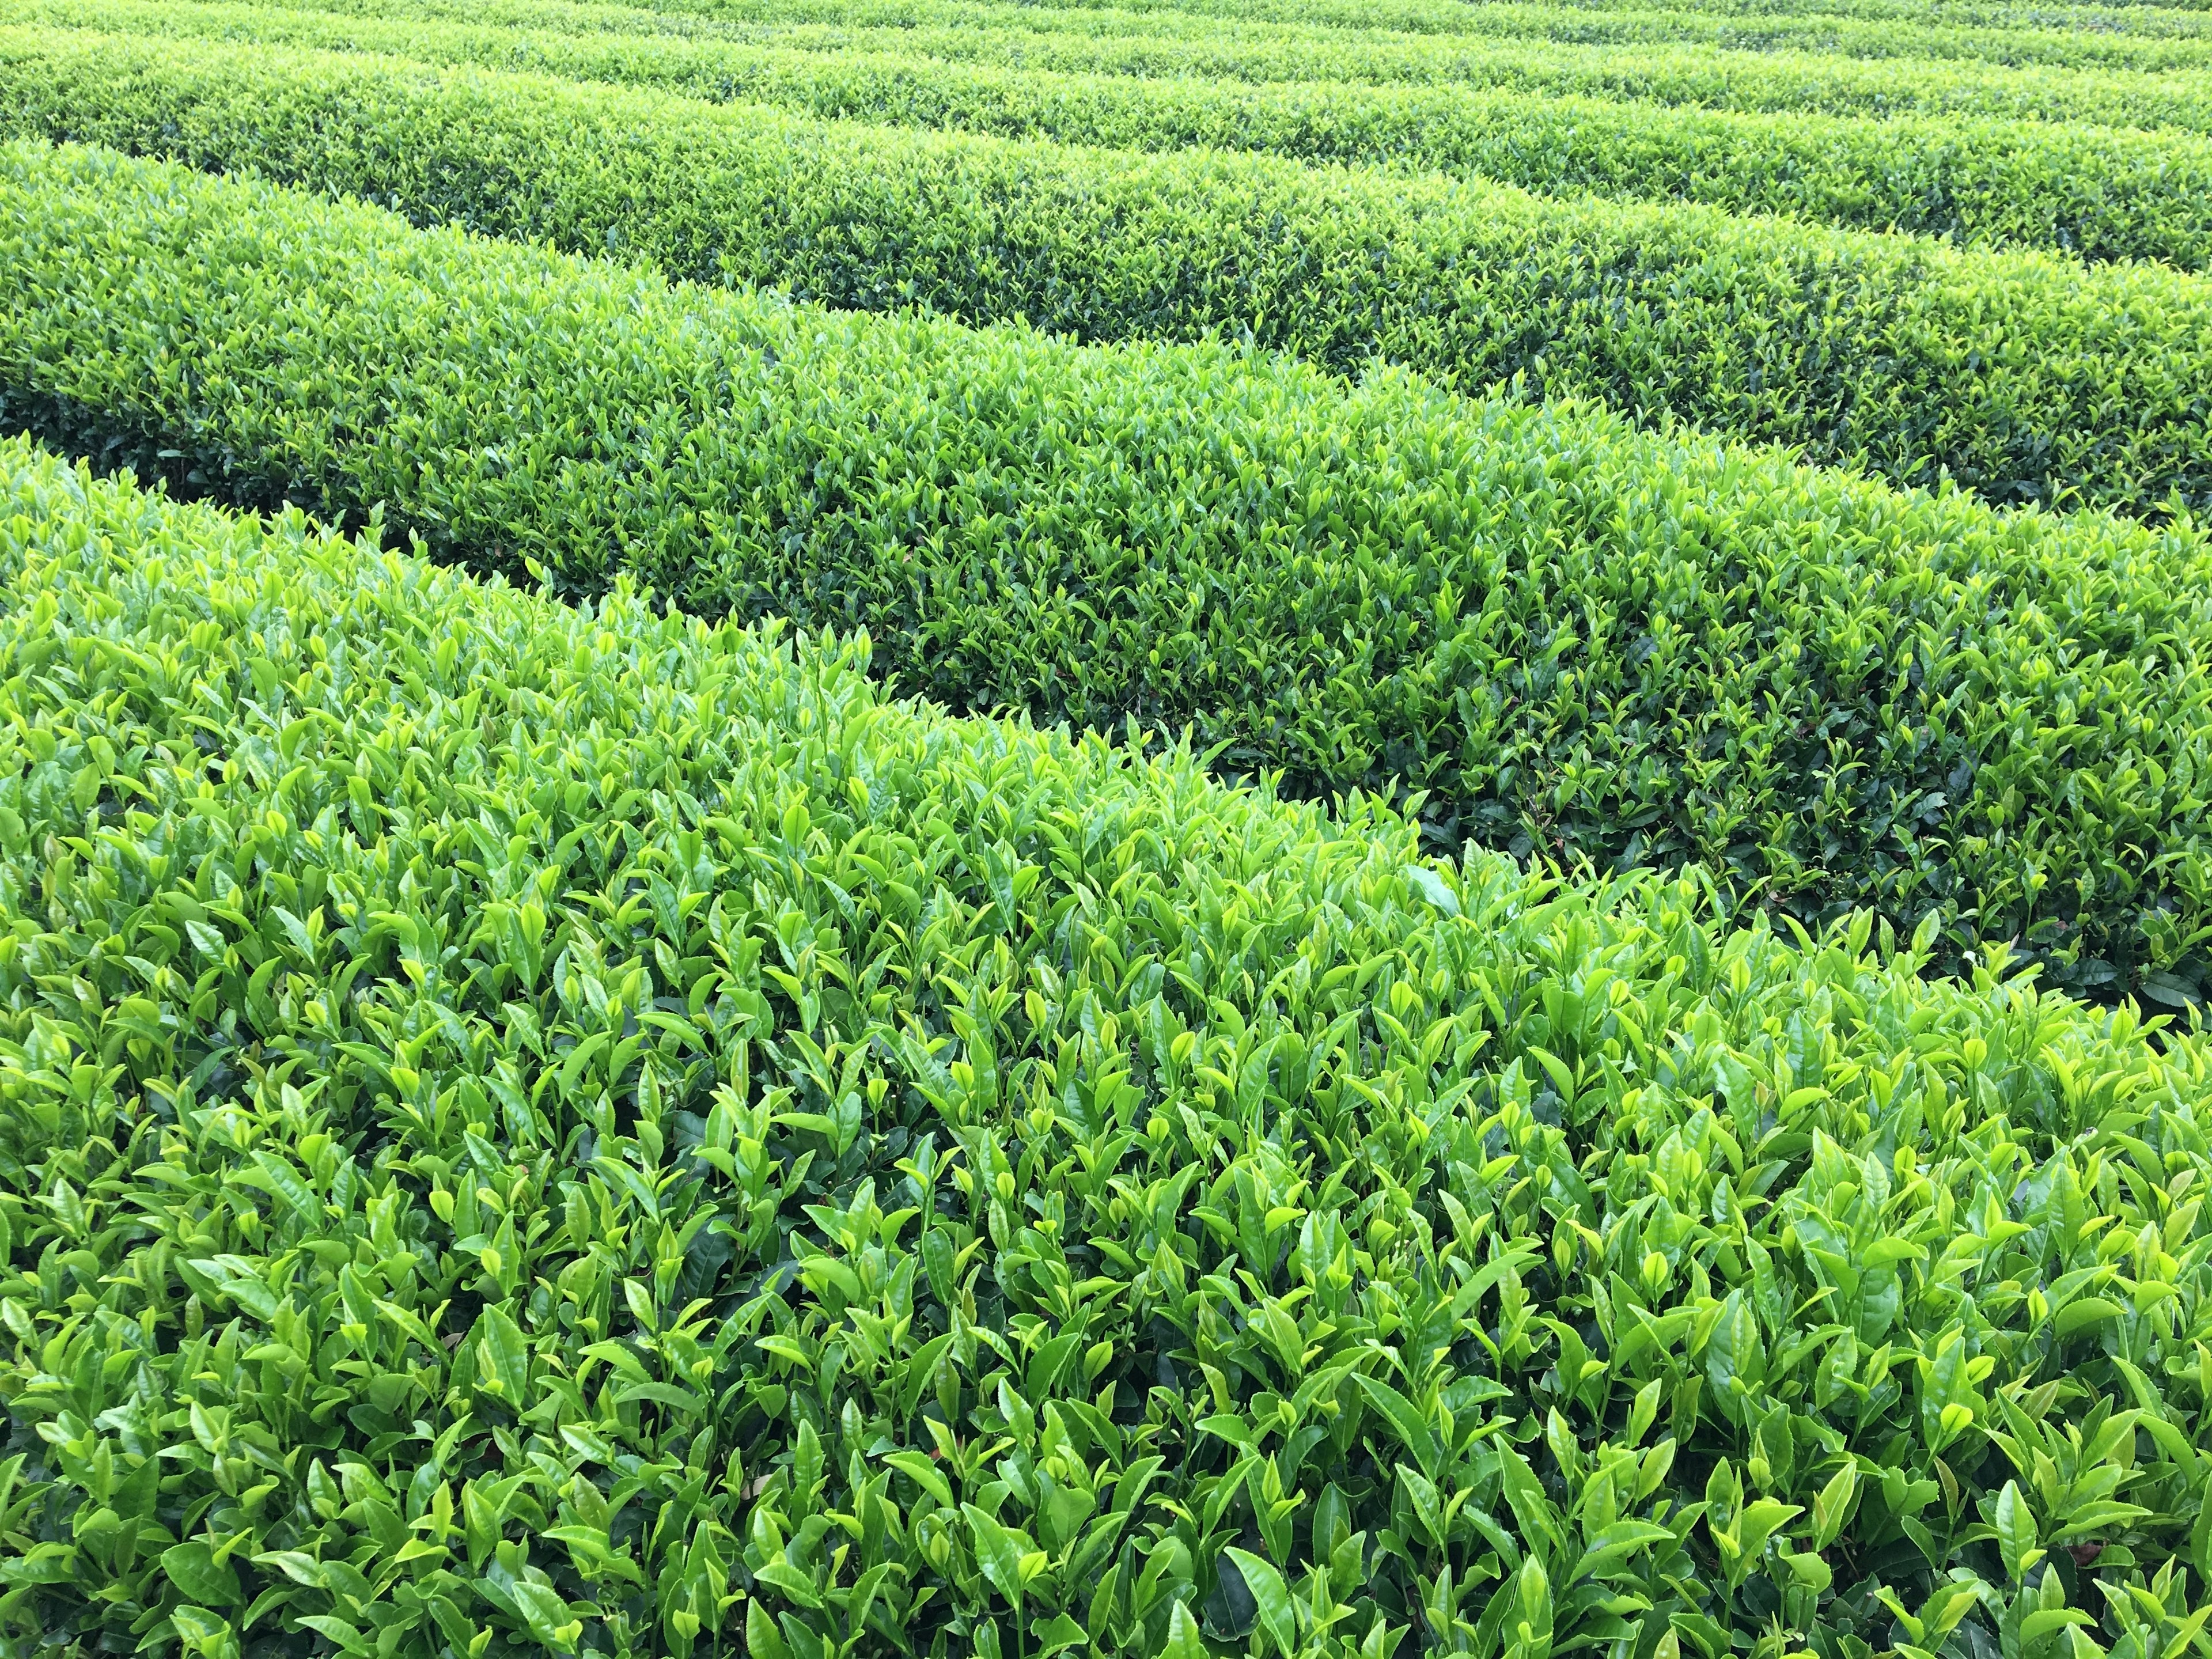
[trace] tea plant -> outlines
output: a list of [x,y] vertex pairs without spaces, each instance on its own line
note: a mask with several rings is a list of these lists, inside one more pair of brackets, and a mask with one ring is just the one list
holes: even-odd
[[2180,1656],[2201,1638],[2212,1570],[2212,1257],[2202,1042],[2039,995],[1993,963],[1969,985],[1923,981],[1920,956],[1860,916],[1801,947],[1709,921],[1696,885],[1644,879],[1574,890],[1496,858],[1425,861],[1413,826],[1369,803],[1340,819],[1209,782],[1194,761],[884,701],[862,673],[866,647],[681,617],[627,586],[572,607],[312,529],[173,505],[6,443],[0,471],[0,1609],[15,1651],[467,1653],[1552,1655],[1606,1644],[1631,1654]]
[[[1362,32],[1285,25],[1167,33],[1112,13],[1052,11],[1035,7],[921,4],[818,10],[812,20],[771,21],[589,0],[295,0],[283,8],[254,5],[258,28],[289,27],[301,44],[368,45],[369,38],[325,34],[350,22],[447,21],[562,35],[650,34],[662,40],[775,45],[802,51],[896,52],[948,63],[985,64],[1022,70],[1237,81],[1255,85],[1322,81],[1379,87],[1459,84],[1743,111],[1884,116],[1916,112],[2212,132],[2212,98],[2198,76],[2079,68],[2010,67],[1920,56],[1875,61],[1777,48],[1736,53],[1654,42],[1626,46]],[[77,9],[51,9],[51,0],[6,0],[0,15],[67,27]],[[200,0],[179,0],[161,13],[204,15]],[[528,57],[494,67],[528,67]]]
[[[1755,7],[1729,16],[1707,8],[1552,3],[1429,6],[1424,15],[1358,4],[1261,6],[1230,0],[1194,7],[1182,3],[1027,4],[1013,0],[665,0],[653,9],[758,32],[795,27],[1009,28],[1032,35],[1114,37],[1164,43],[1278,41],[1345,49],[1347,57],[1376,46],[1435,52],[1509,41],[1558,46],[1628,45],[1699,48],[1708,58],[1727,52],[1801,52],[1838,58],[1930,60],[1996,67],[2042,65],[2075,70],[2191,71],[2212,62],[2212,30],[2192,7],[2002,6],[1914,6],[1882,15],[1842,16],[1834,5]],[[364,0],[334,0],[340,8],[360,6]]]
[[782,286],[808,301],[873,311],[920,307],[976,321],[1018,319],[1087,341],[1236,336],[1351,374],[1382,359],[1473,393],[1512,380],[1528,395],[1591,396],[1618,410],[1801,447],[1811,459],[1859,462],[1899,483],[1955,479],[1995,501],[2106,505],[2151,515],[2212,502],[2212,282],[2152,265],[2094,267],[2032,253],[1987,253],[1668,204],[1548,200],[1510,189],[1204,153],[1146,155],[825,122],[633,89],[413,66],[363,56],[85,38],[40,30],[13,34],[0,58],[0,127],[112,144],[375,200],[415,219],[651,262],[678,276]]
[[2212,141],[2162,133],[1949,116],[1880,119],[1666,108],[1588,96],[1534,97],[1517,89],[1387,88],[1336,82],[1261,87],[945,63],[908,53],[831,52],[659,34],[578,33],[160,0],[70,0],[67,5],[18,3],[0,16],[116,33],[328,47],[649,87],[714,101],[770,104],[817,116],[1159,151],[1210,147],[1497,179],[1547,194],[1691,201],[1734,212],[1775,213],[1838,226],[1936,235],[1966,246],[2060,249],[2096,261],[2153,258],[2200,272],[2212,261]]
[[1951,963],[1981,935],[2033,949],[2068,985],[2184,1001],[2201,985],[2212,898],[2206,842],[2208,556],[2197,532],[1990,513],[1958,496],[1915,498],[1698,441],[1657,441],[1592,412],[1466,404],[1395,375],[1347,387],[1292,363],[1212,348],[1105,351],[927,321],[847,317],[406,227],[386,214],[95,153],[11,149],[0,178],[0,267],[27,301],[0,315],[0,417],[240,501],[295,500],[331,519],[385,507],[392,528],[492,568],[538,561],[569,591],[592,592],[624,568],[692,611],[869,629],[893,685],[975,710],[1016,707],[1080,726],[1185,726],[1226,770],[1282,772],[1291,790],[1424,792],[1432,845],[1486,844],[1607,867],[1703,862],[1744,900],[1780,905],[1810,926],[1873,905],[1904,933],[1940,911]]
[[[1486,5],[1325,3],[1312,0],[1122,0],[1109,8],[1083,0],[1060,5],[1047,0],[1035,9],[1102,31],[1137,28],[1166,36],[1277,27],[1406,35],[1438,40],[1472,37],[1522,38],[1582,43],[1628,42],[1691,43],[1726,50],[1807,49],[1829,55],[1871,58],[1927,56],[2012,64],[2124,66],[2146,70],[2197,66],[2212,48],[2212,27],[2197,6],[1960,4],[1855,4],[1821,0],[1802,4],[1672,4],[1666,0],[1623,6],[1594,6],[1579,0],[1528,0]],[[880,3],[764,3],[763,0],[684,0],[671,9],[757,21],[916,16],[922,8]],[[989,16],[1000,6],[954,0],[936,9],[952,16]]]

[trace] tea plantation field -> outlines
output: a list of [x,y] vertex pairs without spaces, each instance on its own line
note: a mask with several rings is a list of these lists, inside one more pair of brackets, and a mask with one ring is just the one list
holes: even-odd
[[0,1659],[507,1659],[532,1654],[780,1659],[2212,1659],[2212,3],[2194,0],[0,0]]

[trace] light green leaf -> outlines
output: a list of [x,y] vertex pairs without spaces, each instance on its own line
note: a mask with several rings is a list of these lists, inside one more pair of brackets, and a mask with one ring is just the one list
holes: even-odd
[[477,1328],[483,1382],[518,1411],[529,1404],[529,1351],[526,1340],[514,1319],[501,1307],[488,1304],[480,1315]]
[[161,1556],[162,1569],[173,1584],[191,1601],[215,1608],[233,1606],[242,1601],[242,1589],[234,1568],[227,1561],[216,1562],[211,1547],[203,1539],[191,1539],[165,1550]]
[[1297,1640],[1296,1615],[1290,1591],[1281,1573],[1266,1560],[1232,1545],[1225,1552],[1235,1563],[1257,1606],[1257,1625],[1284,1659],[1292,1659]]

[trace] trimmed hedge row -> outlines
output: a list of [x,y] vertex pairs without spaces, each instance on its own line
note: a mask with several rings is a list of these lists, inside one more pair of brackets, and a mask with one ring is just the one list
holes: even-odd
[[0,1370],[8,1621],[27,1645],[385,1654],[1111,1655],[1545,1656],[1601,1644],[1698,1654],[1868,1650],[2179,1653],[2204,1618],[2212,1284],[2205,1052],[2005,986],[1929,984],[1857,924],[1804,954],[1701,923],[1689,887],[1561,890],[1496,859],[1437,868],[1386,813],[1342,822],[1208,783],[1193,764],[878,701],[855,652],[702,624],[622,592],[568,608],[283,521],[264,527],[88,480],[12,443],[0,455]]
[[[1128,33],[1066,32],[1085,20],[1025,9],[969,24],[756,25],[681,14],[564,0],[295,0],[289,8],[209,6],[195,0],[161,5],[150,27],[230,30],[229,13],[244,12],[256,31],[289,26],[300,44],[368,45],[379,20],[411,23],[436,20],[564,34],[612,33],[825,52],[861,52],[1067,73],[1240,81],[1252,85],[1323,81],[1368,85],[1479,85],[1534,93],[1760,112],[1882,116],[1914,112],[2212,132],[2212,91],[2201,76],[1971,66],[1929,59],[1867,62],[1798,52],[1723,52],[1659,46],[1630,48],[1364,36],[1348,40],[1340,31],[1281,28],[1194,40]],[[0,17],[68,27],[79,12],[59,0],[0,0]],[[533,68],[529,46],[518,43],[519,57],[498,68]],[[361,23],[368,33],[348,37],[348,24]]]
[[[2069,34],[2102,31],[2150,39],[2202,36],[2210,33],[2202,0],[2176,5],[2166,0],[2043,3],[2021,0],[1635,0],[1632,4],[1601,4],[1593,0],[1496,0],[1480,8],[1446,0],[1035,0],[1037,13],[1088,16],[1105,15],[1174,29],[1260,25],[1446,37],[1587,23],[1593,10],[1646,24],[1657,20],[1708,28],[1723,21],[1820,30],[1850,22],[1881,21],[1939,30],[1994,28]],[[662,9],[772,21],[823,21],[921,15],[894,0],[662,0]],[[927,0],[934,6],[1004,3],[1004,0]]]
[[[1488,3],[1375,9],[1357,3],[1310,6],[1303,1],[1172,0],[1156,8],[1141,0],[1115,0],[1114,9],[1142,16],[1149,27],[1167,15],[1194,15],[1241,27],[1270,23],[1412,33],[1436,38],[1526,38],[1578,44],[1668,43],[1725,51],[1794,50],[1872,59],[1903,57],[2145,71],[2192,70],[2212,61],[2212,21],[2197,10],[2023,5],[1919,7],[1877,16],[1854,15],[1837,8],[1717,14],[1702,5],[1644,4],[1597,9],[1572,0],[1491,0]],[[777,0],[689,0],[677,8],[742,15],[782,10]]]
[[1492,91],[1303,83],[1272,88],[1007,70],[884,54],[829,53],[651,35],[519,35],[505,28],[264,10],[248,6],[183,7],[161,0],[76,0],[65,9],[72,27],[135,36],[167,35],[377,52],[416,59],[651,87],[714,101],[769,103],[816,116],[1158,151],[1210,147],[1485,177],[1548,194],[1698,202],[1730,211],[1771,213],[1850,228],[1930,234],[1969,246],[2047,248],[2101,262],[2152,258],[2199,272],[2212,264],[2212,138],[1943,116],[1892,120],[1746,114]]
[[1988,511],[1960,494],[1920,498],[1694,439],[1659,440],[1601,413],[1465,402],[1395,374],[1351,387],[1289,360],[1211,347],[1100,349],[922,319],[848,316],[407,226],[387,213],[92,151],[12,146],[0,189],[0,270],[21,301],[0,318],[0,419],[232,500],[297,501],[329,518],[378,511],[441,554],[511,568],[532,559],[583,592],[626,568],[692,611],[869,629],[892,684],[969,708],[1019,708],[1085,727],[1184,724],[1232,770],[1281,769],[1293,790],[1428,791],[1431,835],[1608,866],[1705,864],[1734,890],[1818,923],[1872,905],[1905,926],[1941,909],[1960,950],[1978,934],[2021,941],[2069,984],[2182,1000],[2202,984],[2212,900],[2208,815],[2212,550],[2198,532]]
[[[1480,8],[1448,0],[1035,0],[1040,12],[1122,13],[1182,26],[1189,19],[1439,36],[1490,33],[1554,23],[1581,24],[1591,10],[1640,20],[1668,20],[1707,27],[1722,20],[1761,27],[1779,25],[1819,30],[1846,22],[1902,22],[1916,27],[2027,29],[2064,34],[2101,31],[2151,39],[2200,37],[2212,33],[2203,0],[2095,0],[2039,3],[2020,0],[1638,0],[1626,5],[1597,0],[1497,0]],[[865,0],[676,0],[672,9],[741,15],[816,19],[882,9]]]
[[2120,13],[2097,27],[2045,27],[2033,11],[1997,26],[1808,15],[1717,16],[1659,7],[1598,10],[1576,4],[1515,3],[1510,0],[1421,10],[1428,27],[1412,32],[1413,15],[1388,14],[1379,27],[1366,21],[1367,7],[1247,7],[1238,0],[1194,9],[1177,3],[1023,4],[1020,0],[665,0],[659,9],[757,24],[912,25],[930,22],[957,26],[1011,21],[1032,29],[1149,35],[1162,39],[1257,38],[1286,27],[1362,40],[1537,40],[1558,44],[1696,46],[1709,52],[1792,50],[1872,59],[1921,58],[1990,64],[2150,71],[2197,70],[2212,63],[2212,34],[2202,13],[2163,13],[2168,33],[2145,33],[2140,26],[2162,15]]
[[1734,218],[1692,207],[1543,200],[1514,190],[1204,153],[1154,155],[851,125],[650,93],[331,53],[0,31],[0,130],[95,142],[375,199],[416,219],[648,260],[680,276],[783,286],[805,301],[872,310],[917,306],[984,323],[1018,319],[1087,341],[1238,335],[1351,374],[1379,357],[1472,392],[1517,379],[1530,394],[1597,397],[1613,407],[1863,465],[1900,483],[1948,477],[1998,501],[2060,500],[2148,514],[2212,502],[2212,283],[2154,266],[2092,268],[2039,255],[1965,253],[1935,243]]
[[[1641,18],[1747,21],[1756,27],[1778,22],[1820,28],[1844,21],[1882,21],[1942,27],[2029,28],[2061,33],[2112,31],[2151,38],[2187,37],[2208,33],[2203,0],[2062,0],[2057,4],[2019,0],[1638,0],[1626,6],[1598,0],[1502,0],[1481,9],[1443,0],[1036,0],[1040,9],[1084,12],[1108,10],[1146,16],[1201,17],[1227,21],[1444,36],[1485,33],[1594,10]],[[802,0],[678,0],[678,7],[745,15],[826,15],[826,8]],[[1491,19],[1472,14],[1480,9],[1498,14]]]
[[[2067,0],[2062,4],[2021,5],[2012,0],[1668,0],[1662,9],[1731,15],[1832,15],[1859,19],[1893,19],[2004,27],[2026,21],[2045,27],[2136,29],[2153,33],[2189,31],[2191,15],[2212,10],[2208,0]],[[1607,0],[1551,0],[1551,3],[1604,7]]]
[[[1665,9],[1731,15],[1835,15],[1860,19],[1911,19],[1922,21],[1966,21],[2001,26],[2033,17],[2050,26],[2077,27],[2136,27],[2160,33],[2186,26],[2188,15],[2212,10],[2206,0],[2066,0],[2062,4],[2023,6],[2010,0],[1668,0]],[[1554,3],[1602,6],[1607,0],[1554,0]]]

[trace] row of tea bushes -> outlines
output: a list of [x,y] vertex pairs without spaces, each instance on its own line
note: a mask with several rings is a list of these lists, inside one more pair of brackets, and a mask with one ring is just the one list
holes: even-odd
[[[1115,0],[1103,8],[1093,0],[1040,0],[1037,10],[1089,13],[1104,9],[1155,26],[1164,19],[1176,26],[1194,19],[1217,19],[1233,26],[1271,25],[1443,38],[1559,29],[1570,38],[1598,18],[1632,19],[1638,30],[1674,27],[1694,36],[1728,27],[1778,30],[1833,41],[1837,51],[1851,51],[1859,35],[1839,26],[1877,22],[1915,30],[2112,34],[2139,39],[2203,39],[2212,34],[2203,0],[2064,0],[2051,5],[2031,0],[1635,0],[1628,5],[1593,3],[1593,0],[1507,0],[1479,8],[1443,0]],[[680,0],[678,8],[738,16],[817,18],[882,12],[873,0],[835,0],[828,6],[798,0]]]
[[[1917,27],[2092,31],[2158,38],[2212,35],[2203,0],[2061,0],[2057,4],[2033,0],[1640,0],[1626,6],[1587,0],[1516,0],[1478,9],[1448,0],[1036,0],[1039,14],[1112,15],[1116,23],[1164,29],[1261,25],[1443,38],[1495,33],[1562,22],[1571,28],[1586,22],[1589,12],[1678,21],[1692,27],[1729,21],[1823,27],[1847,21],[1901,23]],[[669,9],[758,20],[805,21],[891,15],[912,20],[927,13],[881,0],[675,0]]]
[[[1923,57],[1866,60],[1793,51],[1731,52],[1656,44],[1615,46],[1436,36],[1416,38],[1285,26],[1159,35],[1127,16],[1017,6],[900,8],[846,22],[764,22],[590,0],[293,0],[281,6],[178,0],[134,14],[131,27],[370,46],[389,27],[445,22],[528,32],[516,58],[493,67],[532,68],[548,35],[643,34],[678,41],[906,58],[1073,74],[1273,83],[1328,82],[1389,86],[1468,86],[1743,112],[1885,117],[1915,113],[2212,132],[2212,92],[2201,75],[1999,65]],[[71,27],[82,13],[65,0],[0,0],[0,19]]]
[[384,211],[80,149],[0,151],[0,271],[21,301],[0,315],[0,420],[236,501],[293,501],[352,522],[374,509],[443,555],[509,570],[535,560],[569,592],[594,592],[623,569],[693,611],[867,629],[891,683],[969,708],[1018,708],[1080,726],[1185,726],[1232,771],[1280,770],[1293,790],[1425,791],[1435,835],[1607,866],[1696,862],[1812,923],[1873,905],[1907,930],[1941,910],[1961,950],[1978,934],[2021,942],[2068,982],[2182,999],[2200,983],[2212,898],[2206,830],[2210,550],[2198,531],[1990,511],[1959,493],[1920,497],[1692,437],[1654,438],[1601,412],[1463,401],[1396,374],[1349,386],[1289,360],[1212,346],[1098,349],[919,318],[852,316],[407,225]]
[[1423,46],[1468,40],[1522,40],[1556,44],[1693,46],[1704,52],[1803,51],[1838,58],[1932,59],[2004,66],[2043,66],[2153,72],[2199,70],[2212,61],[2212,27],[2203,13],[2151,9],[2099,15],[2087,8],[2080,27],[2034,8],[1964,23],[1941,17],[1855,19],[1823,13],[1724,15],[1656,5],[1602,9],[1533,0],[1431,7],[1427,27],[1408,29],[1404,12],[1371,20],[1364,6],[1245,5],[1242,0],[1212,0],[1212,3],[1023,4],[1020,0],[665,0],[660,9],[759,27],[972,25],[1012,21],[1032,31],[1066,31],[1188,41],[1261,39],[1286,30],[1358,46],[1371,42]]
[[2050,256],[1966,252],[1923,240],[1833,231],[1664,204],[1547,200],[1510,189],[1200,152],[1152,155],[808,119],[768,109],[358,55],[12,29],[0,32],[0,128],[161,154],[216,171],[247,171],[391,205],[415,219],[647,261],[676,276],[781,286],[805,301],[874,311],[919,307],[979,322],[1018,319],[1088,342],[1226,335],[1353,374],[1380,358],[1472,393],[1511,381],[1529,396],[1588,396],[1616,409],[1863,465],[1902,483],[1954,479],[1999,502],[2046,501],[2154,514],[2212,504],[2212,282],[2154,266],[2087,266]]
[[1696,202],[1729,211],[1777,214],[1840,227],[1929,234],[1969,246],[2050,248],[2098,261],[2154,259],[2198,272],[2212,263],[2212,137],[1952,115],[1881,119],[1666,107],[1586,96],[1540,97],[1517,90],[1303,82],[1272,86],[1013,70],[896,53],[828,52],[657,34],[521,33],[493,26],[147,0],[74,0],[48,15],[83,30],[355,51],[653,88],[713,101],[769,104],[812,116],[1155,151],[1209,147],[1494,179],[1546,194]]
[[1933,983],[1861,920],[1802,951],[1706,921],[1689,884],[1565,889],[1493,858],[1438,867],[1385,811],[1340,820],[1208,782],[1194,763],[883,702],[855,649],[685,618],[624,589],[573,608],[313,530],[173,505],[0,445],[0,1482],[1,1620],[21,1650],[665,1655],[1466,1655],[1524,1659],[1601,1644],[1686,1653],[2180,1655],[2206,1617],[2212,1284],[2203,1048],[1997,982]]

